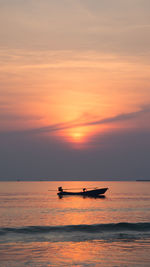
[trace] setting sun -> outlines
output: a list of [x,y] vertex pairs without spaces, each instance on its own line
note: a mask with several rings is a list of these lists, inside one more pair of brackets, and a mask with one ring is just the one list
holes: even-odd
[[72,134],[72,138],[73,137],[75,141],[80,142],[81,142],[84,136],[81,132],[75,132]]
[[86,128],[87,127],[76,127],[78,128],[73,128],[69,130],[67,134],[68,136],[69,141],[73,143],[82,143],[86,142],[88,134],[88,132]]

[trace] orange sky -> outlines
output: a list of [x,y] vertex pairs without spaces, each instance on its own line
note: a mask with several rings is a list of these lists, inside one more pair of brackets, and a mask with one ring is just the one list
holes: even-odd
[[[58,177],[89,177],[94,176],[99,178],[99,170],[101,166],[101,176],[132,176],[139,175],[145,171],[145,178],[149,170],[149,162],[147,161],[149,153],[150,107],[150,1],[144,0],[128,0],[124,1],[118,0],[75,0],[57,0],[53,1],[45,0],[6,0],[0,2],[0,122],[0,157],[2,165],[1,174],[7,177],[21,175],[31,177],[51,176]],[[127,163],[131,167],[126,169]]]
[[[117,116],[121,114],[126,114],[138,111],[150,103],[149,83],[150,71],[149,65],[142,59],[128,58],[112,54],[102,54],[97,52],[89,51],[80,52],[76,51],[42,51],[31,52],[20,50],[9,50],[2,55],[4,63],[1,67],[1,75],[3,87],[1,87],[1,103],[2,107],[1,122],[1,130],[21,130],[35,128],[45,127],[56,124],[68,123],[77,125],[77,127],[70,126],[65,129],[61,129],[55,133],[69,142],[86,142],[89,136],[98,132],[108,131],[115,127],[119,127],[120,121],[105,125],[101,124],[86,126],[80,126],[80,124],[87,124],[91,122]],[[10,58],[6,63],[6,58]]]

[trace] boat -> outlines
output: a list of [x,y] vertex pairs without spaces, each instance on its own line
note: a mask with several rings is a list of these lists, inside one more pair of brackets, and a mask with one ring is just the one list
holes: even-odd
[[60,197],[68,195],[68,196],[72,196],[76,195],[79,196],[92,197],[96,197],[103,196],[108,189],[109,188],[97,188],[90,190],[85,189],[87,188],[83,188],[82,191],[76,192],[74,192],[64,191],[62,187],[58,187],[58,191],[57,195]]

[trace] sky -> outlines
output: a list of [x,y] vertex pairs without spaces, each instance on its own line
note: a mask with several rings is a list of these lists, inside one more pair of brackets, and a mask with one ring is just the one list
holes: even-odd
[[75,0],[0,0],[0,180],[38,180],[123,180],[150,179],[150,57],[150,0]]

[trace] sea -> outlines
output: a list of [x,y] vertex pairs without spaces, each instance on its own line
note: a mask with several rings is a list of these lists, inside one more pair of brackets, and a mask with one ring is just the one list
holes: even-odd
[[[126,181],[60,181],[51,182],[44,181],[34,182],[0,182],[0,267],[21,267],[74,266],[146,266],[150,266],[150,182]],[[94,198],[78,196],[67,196],[59,198],[57,194],[57,188],[60,186],[70,190],[87,187],[85,188],[108,187],[109,189],[105,194],[105,198]]]

